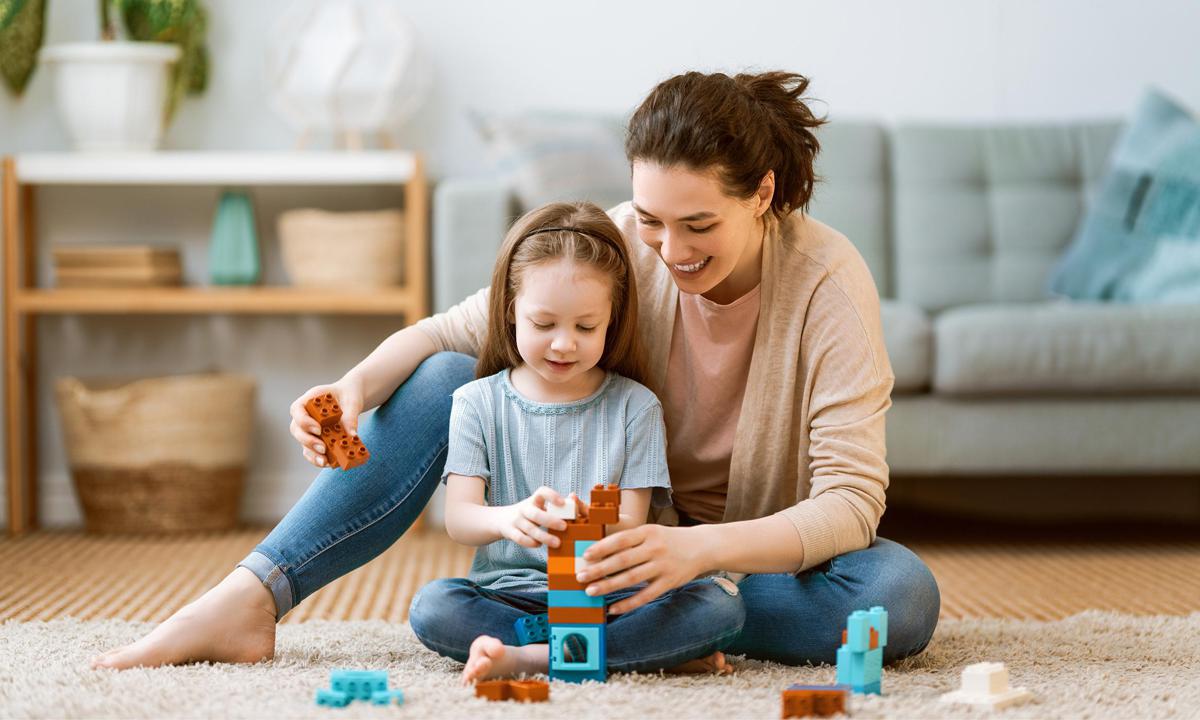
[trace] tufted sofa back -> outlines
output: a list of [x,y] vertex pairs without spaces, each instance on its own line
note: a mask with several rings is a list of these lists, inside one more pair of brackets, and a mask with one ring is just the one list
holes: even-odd
[[910,124],[893,127],[890,137],[893,259],[892,289],[896,297],[932,311],[969,303],[1046,300],[1048,275],[1072,237],[1083,210],[1084,200],[1105,171],[1108,157],[1120,130],[1118,122],[992,127],[944,127]]

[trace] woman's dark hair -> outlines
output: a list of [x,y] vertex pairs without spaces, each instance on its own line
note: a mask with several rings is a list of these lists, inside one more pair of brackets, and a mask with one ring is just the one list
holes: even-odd
[[753,196],[767,172],[774,169],[776,187],[770,210],[780,218],[797,209],[807,209],[816,179],[813,164],[820,147],[813,130],[827,121],[815,116],[802,97],[810,80],[796,73],[775,71],[758,74],[687,73],[670,78],[656,86],[633,114],[628,127],[625,146],[628,161],[649,161],[665,167],[681,165],[696,171],[715,169],[727,195],[744,199]]

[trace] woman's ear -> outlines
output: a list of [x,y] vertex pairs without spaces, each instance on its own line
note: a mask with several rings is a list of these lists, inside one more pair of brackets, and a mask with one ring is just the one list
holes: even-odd
[[775,176],[773,170],[768,170],[762,179],[756,193],[756,197],[755,218],[761,217],[771,206],[775,189]]

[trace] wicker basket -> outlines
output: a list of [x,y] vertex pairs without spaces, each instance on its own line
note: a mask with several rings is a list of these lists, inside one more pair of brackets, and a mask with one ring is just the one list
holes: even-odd
[[251,445],[255,400],[255,379],[230,374],[200,374],[131,380],[84,380],[68,377],[56,382],[56,395],[73,476],[89,533],[158,533],[221,530],[236,526]]
[[381,287],[400,285],[402,279],[404,240],[404,215],[399,209],[369,212],[330,212],[312,209],[298,209],[281,213],[278,223],[284,269],[294,284],[304,286]]

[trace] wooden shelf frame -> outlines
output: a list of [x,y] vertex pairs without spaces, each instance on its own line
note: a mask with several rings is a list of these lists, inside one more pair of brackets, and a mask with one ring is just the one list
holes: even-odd
[[[37,317],[46,314],[239,314],[400,315],[408,324],[429,314],[429,191],[422,158],[415,153],[390,151],[346,153],[330,152],[170,152],[118,154],[37,153],[5,156],[0,162],[0,196],[3,200],[3,365],[8,535],[20,536],[38,528],[37,437],[31,430],[37,427]],[[103,185],[134,186],[163,185],[401,185],[405,218],[404,278],[401,287],[386,290],[346,291],[295,288],[290,286],[57,289],[36,288],[36,245],[35,188],[40,185]]]

